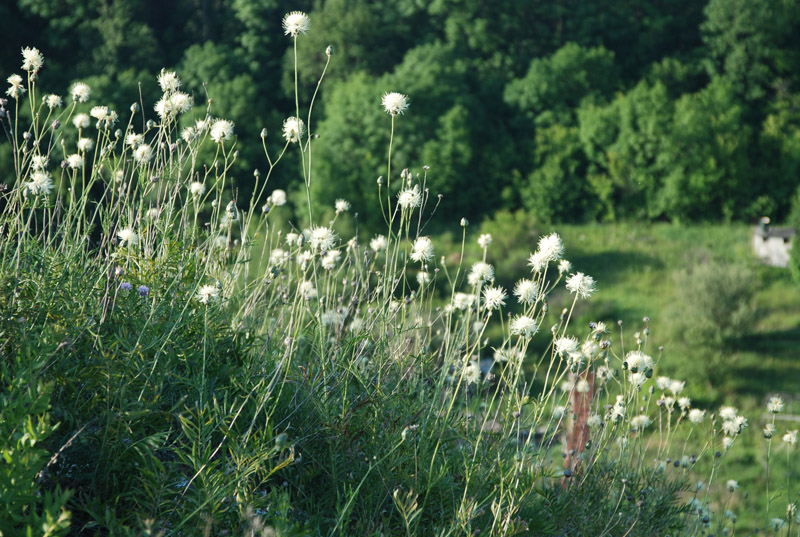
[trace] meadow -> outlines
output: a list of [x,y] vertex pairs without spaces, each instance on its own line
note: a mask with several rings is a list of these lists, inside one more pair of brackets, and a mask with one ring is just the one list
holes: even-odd
[[[467,218],[437,224],[448,232],[429,236],[437,199],[427,166],[397,162],[394,134],[414,108],[405,95],[389,88],[370,105],[385,112],[386,174],[376,181],[373,207],[354,207],[344,198],[328,208],[311,203],[317,140],[312,126],[314,101],[301,102],[295,75],[295,109],[280,127],[262,131],[263,165],[248,200],[238,198],[229,173],[238,156],[236,125],[182,91],[180,74],[165,70],[157,77],[161,99],[113,111],[85,83],[74,84],[63,98],[36,84],[45,59],[36,48],[24,48],[20,75],[11,74],[2,116],[13,158],[2,165],[12,180],[2,194],[0,252],[0,414],[0,530],[3,535],[677,535],[731,534],[757,529],[772,535],[797,535],[796,433],[779,420],[789,401],[771,392],[790,391],[795,289],[785,273],[756,266],[748,257],[746,227],[570,226],[544,229],[524,215],[499,215],[473,231]],[[288,196],[268,182],[284,158],[299,161],[305,193],[294,219],[281,218]],[[385,221],[384,231],[364,237],[352,231],[355,211],[371,211]],[[283,20],[285,35],[294,45],[309,29],[306,14],[292,11]],[[754,376],[775,381],[748,389]]]

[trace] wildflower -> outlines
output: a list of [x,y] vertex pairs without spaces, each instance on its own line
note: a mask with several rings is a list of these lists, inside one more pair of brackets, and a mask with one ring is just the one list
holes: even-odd
[[86,114],[82,113],[75,116],[72,121],[74,126],[79,129],[88,128],[90,124],[90,117]]
[[775,532],[779,531],[783,528],[785,524],[785,520],[781,518],[772,518],[769,525],[773,528]]
[[284,16],[282,23],[285,35],[291,35],[292,37],[296,37],[300,34],[305,34],[308,32],[310,25],[310,19],[305,13],[297,11],[293,11]]
[[117,235],[120,241],[126,245],[131,246],[138,244],[139,238],[137,234],[130,228],[126,228],[119,231]]
[[47,157],[38,154],[32,156],[30,165],[31,169],[36,170],[45,170],[48,165],[48,161]]
[[739,432],[741,432],[744,428],[748,426],[748,420],[742,416],[736,416],[733,420],[734,424],[739,428]]
[[464,379],[467,384],[476,384],[480,381],[481,377],[481,371],[479,363],[477,360],[471,360],[465,369],[464,375]]
[[203,285],[198,289],[197,293],[197,297],[198,301],[204,304],[208,304],[210,301],[218,299],[220,295],[220,291],[216,286],[212,285]]
[[732,492],[739,488],[739,485],[737,481],[733,480],[728,480],[725,485],[727,489],[731,492]]
[[784,403],[782,398],[778,396],[773,396],[768,400],[767,404],[767,408],[768,412],[777,414],[782,411],[784,407]]
[[721,408],[719,412],[720,417],[726,420],[732,420],[736,417],[737,413],[736,409],[730,406],[726,406]]
[[382,104],[386,112],[391,115],[394,116],[405,113],[409,105],[407,96],[396,92],[388,92],[383,95],[382,100]]
[[144,135],[131,132],[126,134],[125,140],[125,144],[135,148],[141,144],[144,140]]
[[35,73],[39,71],[43,65],[44,59],[40,51],[36,48],[25,47],[22,51],[23,61],[22,68],[26,71]]
[[585,379],[581,378],[575,385],[575,391],[578,393],[588,393],[588,392],[590,388],[589,382]]
[[562,356],[574,354],[578,352],[579,343],[577,339],[570,336],[562,337],[556,339],[554,345],[556,353]]
[[94,141],[89,138],[80,138],[77,144],[78,150],[82,152],[90,151],[94,146]]
[[181,82],[179,78],[175,72],[169,72],[162,69],[161,73],[157,76],[158,83],[164,93],[169,93],[177,91],[181,87]]
[[688,416],[689,421],[694,424],[701,424],[704,418],[705,411],[698,409],[690,409]]
[[478,285],[490,281],[494,278],[494,269],[490,264],[480,261],[473,264],[470,274],[468,276],[468,283],[471,285]]
[[532,337],[538,330],[538,325],[536,321],[528,316],[520,315],[513,319],[510,325],[510,333],[513,335],[520,335],[526,337]]
[[305,232],[308,233],[308,241],[314,251],[326,251],[331,249],[335,245],[336,237],[335,233],[330,228],[321,226],[314,226]]
[[691,402],[690,398],[686,397],[681,397],[676,401],[678,401],[678,405],[682,410],[686,410],[687,409],[691,406]]
[[685,386],[685,381],[675,380],[671,380],[668,388],[670,392],[674,395],[676,395],[682,392]]
[[566,289],[581,298],[588,298],[595,291],[595,280],[591,277],[579,272],[568,277],[566,283]]
[[193,127],[189,126],[183,129],[181,133],[182,139],[188,144],[196,138],[198,134],[196,130]]
[[500,287],[489,287],[483,290],[484,306],[489,310],[493,310],[505,305],[505,300],[507,296],[504,290]]
[[600,349],[599,345],[593,340],[586,340],[581,347],[581,352],[587,359],[591,360],[595,358]]
[[161,210],[160,208],[154,207],[147,210],[146,217],[151,220],[156,220],[160,216]]
[[421,271],[417,273],[416,278],[418,283],[420,287],[423,287],[429,283],[431,279],[431,277],[429,273],[425,271]]
[[422,198],[418,185],[415,184],[413,188],[403,190],[398,193],[398,205],[404,209],[411,209],[421,206]]
[[384,251],[387,247],[387,238],[383,235],[378,235],[371,239],[370,244],[370,248],[375,252]]
[[72,154],[67,157],[67,164],[69,168],[75,169],[80,168],[84,166],[84,159],[81,155],[77,154]]
[[150,293],[150,289],[145,285],[140,285],[137,289],[139,296],[143,297],[147,297]]
[[631,384],[638,387],[642,385],[646,382],[647,378],[643,373],[632,373],[629,378]]
[[598,382],[603,382],[614,377],[614,370],[604,365],[597,368],[596,373],[596,378]]
[[94,106],[90,111],[90,115],[99,121],[103,121],[109,118],[111,113],[110,109],[106,106]]
[[301,235],[293,232],[288,232],[285,239],[287,244],[291,246],[296,244],[296,242],[299,247],[302,244]]
[[453,306],[457,309],[464,310],[468,309],[472,306],[475,301],[476,297],[473,295],[461,292],[458,292],[453,295]]
[[416,239],[412,247],[410,257],[412,260],[420,263],[424,263],[430,261],[434,255],[434,247],[430,237],[424,236]]
[[493,357],[494,361],[499,362],[510,362],[517,363],[521,362],[524,358],[524,352],[511,349],[504,349],[502,348],[494,351]]
[[11,85],[5,93],[10,97],[16,99],[20,97],[24,92],[25,94],[26,88],[22,85],[23,81],[21,76],[16,74],[12,74],[7,78],[7,82]]
[[302,251],[298,254],[296,259],[302,270],[305,270],[310,262],[311,262],[313,258],[313,254],[308,251]]
[[643,430],[647,428],[652,422],[647,415],[639,415],[631,418],[630,423],[631,427],[636,430]]
[[558,405],[553,407],[552,412],[552,416],[557,419],[559,419],[563,417],[566,411],[566,407],[561,405]]
[[587,419],[587,425],[592,428],[596,428],[603,425],[603,419],[601,415],[592,413]]
[[528,263],[534,273],[541,272],[547,265],[547,259],[543,256],[541,252],[537,251],[529,256]]
[[337,199],[335,202],[335,210],[336,214],[339,214],[343,212],[347,212],[350,208],[350,203],[343,199]]
[[62,99],[59,95],[52,94],[44,96],[43,101],[48,107],[51,110],[62,106]]
[[285,264],[289,257],[289,254],[280,248],[274,248],[270,253],[269,261],[271,265],[277,266],[281,266]]
[[625,363],[632,373],[645,372],[652,370],[654,363],[652,357],[640,351],[636,350],[628,353]]
[[329,250],[326,254],[322,259],[321,264],[324,269],[329,271],[335,268],[336,264],[339,260],[341,256],[341,252],[338,250]]
[[559,274],[563,274],[568,273],[571,269],[571,263],[567,260],[563,259],[558,263],[558,268]]
[[153,156],[153,152],[151,147],[147,144],[143,144],[136,148],[133,154],[134,160],[142,164],[145,164],[151,160]]
[[120,290],[127,291],[131,291],[133,288],[132,284],[128,282],[122,282],[119,287]]
[[283,137],[288,141],[286,142],[296,143],[300,141],[305,132],[305,126],[303,121],[296,117],[290,117],[285,119],[283,125]]
[[764,427],[763,431],[763,435],[765,439],[771,439],[775,431],[775,427],[774,424],[769,423]]
[[482,234],[478,237],[477,241],[478,245],[482,248],[485,249],[491,244],[492,240],[492,236],[489,234]]
[[303,298],[307,300],[311,300],[317,297],[318,295],[317,291],[312,282],[307,280],[303,280],[299,285],[298,290]]
[[735,440],[731,437],[725,436],[722,440],[723,447],[727,450],[733,445],[734,441]]
[[191,183],[189,187],[189,191],[193,198],[197,199],[201,197],[205,194],[206,190],[205,185],[201,182],[196,181]]
[[71,92],[73,101],[82,102],[80,103],[87,102],[90,96],[91,92],[90,87],[86,84],[82,82],[78,82],[73,85]]
[[230,139],[233,133],[234,124],[231,121],[223,119],[217,119],[212,123],[210,130],[210,135],[213,141],[219,144],[226,140]]
[[789,431],[783,435],[782,440],[785,443],[793,447],[797,442],[798,438],[798,430],[792,430],[794,431]]
[[562,240],[555,232],[551,234],[540,238],[538,245],[538,252],[541,252],[542,257],[548,261],[556,261],[562,257],[564,248]]
[[271,194],[269,198],[269,202],[273,205],[278,206],[282,206],[286,204],[286,191],[279,189],[275,189]]
[[733,436],[737,435],[740,431],[740,427],[735,421],[731,420],[725,420],[722,425],[722,429],[725,434],[729,436]]
[[31,181],[24,184],[25,191],[35,196],[42,195],[48,196],[54,187],[53,181],[48,174],[42,171],[34,171],[31,175]]
[[532,280],[526,279],[522,279],[517,282],[513,291],[514,295],[518,297],[518,302],[525,304],[531,304],[535,303],[538,297],[538,287]]
[[671,378],[664,376],[660,376],[656,378],[655,384],[658,389],[663,391],[667,390],[671,382]]

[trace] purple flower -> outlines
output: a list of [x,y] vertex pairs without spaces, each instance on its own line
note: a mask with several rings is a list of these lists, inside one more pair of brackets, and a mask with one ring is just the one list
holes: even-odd
[[119,289],[125,291],[129,291],[133,289],[132,284],[126,281],[127,282],[122,282],[119,287]]
[[150,294],[150,289],[148,287],[144,285],[140,285],[137,290],[139,295],[142,297],[146,297]]

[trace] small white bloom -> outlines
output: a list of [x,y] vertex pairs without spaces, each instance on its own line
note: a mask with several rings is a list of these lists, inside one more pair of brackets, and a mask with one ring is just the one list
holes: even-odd
[[157,220],[160,215],[161,211],[161,209],[156,207],[154,207],[147,210],[146,217],[150,220]]
[[44,59],[40,51],[36,48],[25,47],[22,51],[23,61],[22,68],[26,71],[35,73],[39,71],[43,65]]
[[492,235],[490,234],[482,234],[478,237],[477,242],[478,244],[481,248],[486,249],[492,242]]
[[289,246],[293,246],[297,243],[298,246],[302,244],[302,242],[297,242],[302,236],[302,235],[292,232],[288,232],[290,233],[287,233],[285,238],[286,242]]
[[722,425],[722,429],[725,434],[729,436],[734,436],[740,433],[740,427],[735,421],[731,420],[725,420]]
[[169,93],[177,91],[181,87],[181,82],[179,78],[175,72],[170,72],[162,70],[157,78],[159,85],[164,93]]
[[598,414],[590,414],[587,420],[587,425],[592,428],[596,428],[602,426],[603,422],[602,416]]
[[480,261],[473,264],[471,271],[468,276],[467,280],[470,285],[479,285],[493,280],[494,276],[494,270],[491,264]]
[[419,286],[423,287],[429,283],[431,279],[431,277],[429,273],[424,271],[419,271],[416,276],[417,281]]
[[798,430],[792,430],[794,431],[789,431],[783,435],[782,440],[785,443],[793,447],[797,442],[798,438]]
[[283,136],[287,142],[296,143],[300,141],[305,132],[305,125],[302,119],[293,116],[284,120],[283,127]]
[[126,228],[119,231],[117,235],[121,243],[128,246],[133,246],[139,243],[139,238],[137,234],[130,228]]
[[144,164],[150,161],[153,156],[153,152],[151,146],[144,144],[139,146],[135,149],[133,154],[135,161]]
[[514,295],[518,297],[518,302],[525,304],[531,304],[535,303],[538,297],[538,286],[531,279],[522,279],[517,282],[513,291]]
[[312,249],[316,251],[326,251],[331,249],[334,247],[336,240],[336,234],[330,228],[321,226],[314,226],[303,233],[307,235],[307,239]]
[[731,479],[727,481],[725,487],[731,492],[732,492],[739,488],[739,485],[737,481]]
[[675,380],[671,380],[668,388],[670,392],[674,395],[676,395],[682,392],[685,386],[685,381]]
[[727,450],[728,449],[733,446],[734,440],[732,437],[725,436],[722,440],[723,447]]
[[111,111],[107,106],[94,106],[90,111],[90,115],[99,121],[103,121],[109,118]]
[[677,399],[678,405],[682,410],[687,410],[691,405],[691,401],[689,397],[681,397]]
[[45,170],[48,165],[48,160],[45,156],[37,154],[32,156],[30,165],[31,169],[36,170]]
[[563,417],[564,416],[566,411],[566,407],[561,405],[558,405],[553,407],[552,411],[552,415],[555,419],[559,419]]
[[628,353],[625,359],[628,368],[632,373],[642,372],[644,373],[653,369],[654,363],[652,357],[638,350],[635,350]]
[[271,265],[278,266],[283,266],[287,262],[289,258],[289,254],[280,248],[274,248],[270,253],[269,261]]
[[567,290],[581,298],[588,298],[595,290],[595,280],[591,277],[579,272],[568,277],[566,283]]
[[656,378],[655,383],[656,387],[660,390],[665,391],[668,389],[670,384],[672,380],[668,377],[664,376],[660,376]]
[[558,263],[558,268],[559,274],[563,274],[568,273],[571,269],[571,263],[567,260],[563,259]]
[[73,124],[76,128],[81,129],[89,127],[90,123],[90,119],[88,115],[82,113],[76,115],[73,119]]
[[782,398],[778,396],[773,396],[768,400],[767,404],[767,408],[768,412],[773,413],[778,413],[782,411],[784,407],[784,403]]
[[44,103],[47,105],[50,110],[52,110],[58,107],[61,107],[63,103],[62,99],[59,95],[51,94],[47,95],[43,98]]
[[80,103],[87,102],[90,96],[91,92],[90,87],[86,84],[82,82],[78,82],[73,85],[71,92],[73,101],[82,102]]
[[197,293],[197,297],[198,301],[204,304],[208,304],[210,302],[219,298],[220,294],[219,290],[216,286],[212,285],[204,285],[198,289]]
[[538,330],[538,325],[536,321],[528,316],[520,315],[513,319],[510,325],[510,333],[513,335],[518,335],[526,337],[532,337]]
[[573,354],[578,352],[579,344],[578,340],[575,337],[567,336],[565,337],[561,337],[555,340],[554,346],[555,348],[555,352],[563,357],[568,355]]
[[639,431],[646,429],[652,422],[647,415],[639,415],[631,418],[630,423],[631,427]]
[[475,295],[473,295],[461,292],[458,292],[453,295],[453,305],[456,309],[463,310],[469,309],[474,304],[476,299]]
[[421,263],[425,263],[433,259],[434,253],[434,246],[430,238],[425,236],[416,239],[412,247],[412,250],[410,256],[411,260]]
[[588,393],[590,388],[589,382],[585,379],[581,378],[582,379],[578,380],[575,386],[575,391],[578,393]]
[[137,134],[129,131],[125,138],[125,144],[135,148],[136,147],[143,143],[145,137],[141,134]]
[[218,144],[231,138],[233,134],[234,123],[228,120],[222,119],[218,119],[211,125],[210,134],[212,140]]
[[94,141],[89,138],[80,138],[77,144],[78,150],[82,152],[90,151],[94,146]]
[[480,382],[481,376],[481,371],[479,363],[477,360],[470,360],[470,361],[466,368],[464,374],[464,379],[467,384],[476,384]]
[[727,420],[732,420],[737,416],[737,411],[735,408],[728,406],[722,407],[719,411],[719,415],[722,419]]
[[282,23],[285,34],[294,37],[296,37],[301,34],[306,34],[310,27],[310,19],[305,13],[297,11],[293,11],[284,16]]
[[546,258],[542,254],[539,250],[529,256],[528,263],[534,273],[538,273],[545,269],[548,262]]
[[11,85],[5,93],[10,97],[16,99],[20,97],[24,92],[25,94],[26,89],[23,85],[23,79],[20,75],[16,74],[12,74],[7,78],[7,82]]
[[694,424],[698,424],[702,423],[703,419],[704,419],[705,411],[698,409],[690,409],[688,416],[689,421]]
[[196,138],[198,134],[196,130],[192,126],[188,126],[183,129],[181,133],[181,137],[187,144],[192,142]]
[[763,434],[764,438],[769,439],[771,439],[774,434],[776,429],[775,428],[774,424],[770,423],[766,424],[763,430]]
[[67,157],[67,163],[69,168],[75,169],[80,168],[84,166],[84,159],[81,155],[77,154],[72,154]]
[[647,378],[644,373],[632,373],[629,378],[632,385],[637,387],[642,385],[646,382]]
[[287,199],[286,192],[280,189],[275,189],[271,194],[269,198],[270,203],[275,206],[282,206],[286,204]]
[[409,105],[407,96],[396,92],[388,92],[383,95],[382,100],[382,105],[387,113],[393,116],[404,113],[407,109]]
[[298,290],[303,298],[307,300],[311,300],[317,298],[318,294],[316,289],[311,281],[305,280],[299,283]]
[[413,188],[403,190],[398,193],[398,205],[404,209],[411,209],[421,206],[422,198],[418,185],[415,184]]
[[538,251],[547,262],[559,260],[562,257],[564,248],[563,243],[558,234],[554,233],[540,238],[538,245]]
[[204,184],[200,182],[195,181],[190,184],[189,189],[191,195],[194,199],[201,197],[205,194],[206,188]]
[[53,181],[48,174],[43,171],[34,171],[31,175],[31,181],[23,184],[25,191],[30,194],[35,196],[42,195],[48,196],[54,187]]
[[341,252],[338,250],[329,250],[323,257],[321,261],[321,265],[324,269],[329,271],[334,269],[341,256]]
[[769,525],[773,528],[775,532],[779,531],[783,528],[785,524],[785,520],[781,518],[772,518]]
[[370,243],[370,247],[375,253],[382,251],[386,249],[388,244],[385,235],[378,235],[371,239]]
[[347,212],[350,208],[350,203],[343,199],[337,199],[335,202],[335,210],[336,214],[339,214],[343,212]]
[[504,290],[500,287],[489,287],[484,289],[483,293],[484,305],[488,310],[493,310],[505,305],[505,300],[507,296]]

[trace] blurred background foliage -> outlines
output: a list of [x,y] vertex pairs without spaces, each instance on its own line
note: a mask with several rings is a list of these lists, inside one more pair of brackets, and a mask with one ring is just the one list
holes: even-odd
[[[339,196],[352,201],[362,231],[382,227],[382,217],[374,210],[378,176],[385,175],[389,120],[379,106],[381,93],[392,90],[409,94],[412,109],[397,121],[394,169],[431,167],[427,177],[432,200],[443,195],[439,210],[448,222],[466,215],[475,222],[502,210],[528,210],[538,222],[645,221],[702,222],[747,221],[767,213],[779,222],[791,213],[800,162],[800,4],[784,0],[609,0],[512,1],[422,0],[293,0],[17,0],[0,4],[6,44],[0,52],[0,70],[7,75],[19,70],[19,48],[37,46],[46,56],[41,88],[65,95],[72,82],[82,80],[93,86],[94,101],[125,112],[133,101],[154,102],[159,94],[155,77],[161,68],[176,69],[195,98],[195,115],[201,116],[210,97],[212,115],[234,120],[240,140],[234,195],[244,204],[250,197],[254,169],[267,167],[258,134],[268,127],[268,143],[277,146],[283,118],[294,114],[292,41],[280,29],[283,13],[304,9],[311,16],[312,30],[298,41],[301,103],[308,103],[326,61],[325,47],[334,46],[334,57],[316,109],[311,131],[320,136],[312,186],[314,200],[329,205]],[[273,178],[273,186],[299,192],[303,187],[297,158],[290,158]]]

